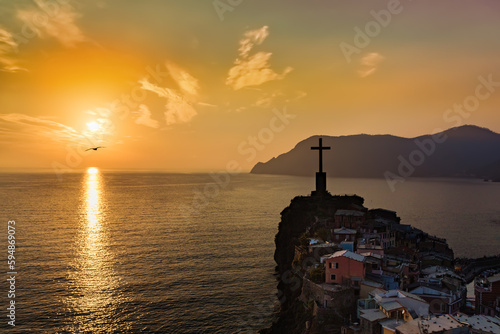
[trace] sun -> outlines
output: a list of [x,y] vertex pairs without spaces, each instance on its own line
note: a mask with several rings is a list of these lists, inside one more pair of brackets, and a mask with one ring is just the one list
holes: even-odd
[[100,129],[100,125],[96,122],[89,122],[88,124],[87,122],[87,127],[88,127],[90,131],[94,132],[99,130]]
[[96,174],[100,171],[96,168],[94,167],[90,167],[87,169],[87,173],[90,174]]

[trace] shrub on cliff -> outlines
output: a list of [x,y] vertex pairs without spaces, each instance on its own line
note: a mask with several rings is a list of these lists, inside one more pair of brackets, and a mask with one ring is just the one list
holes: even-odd
[[318,265],[310,270],[309,275],[310,279],[314,282],[318,284],[324,283],[325,281],[325,269],[323,265],[322,264],[318,264]]

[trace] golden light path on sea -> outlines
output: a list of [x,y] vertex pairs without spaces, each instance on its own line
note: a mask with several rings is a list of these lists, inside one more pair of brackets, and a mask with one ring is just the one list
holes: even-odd
[[82,182],[83,189],[80,224],[76,242],[76,256],[71,266],[73,269],[70,275],[70,296],[67,301],[69,311],[74,314],[76,320],[67,330],[76,331],[94,332],[98,330],[115,331],[118,325],[112,320],[120,303],[121,297],[117,292],[120,283],[116,278],[113,255],[110,250],[109,238],[106,227],[106,214],[104,208],[104,195],[103,176],[97,168],[92,167],[87,169]]

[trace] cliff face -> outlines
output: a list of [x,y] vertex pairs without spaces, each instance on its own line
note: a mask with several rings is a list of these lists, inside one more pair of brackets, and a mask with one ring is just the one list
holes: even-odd
[[295,246],[300,244],[299,237],[316,221],[316,217],[325,217],[332,216],[337,209],[362,208],[364,200],[358,196],[334,196],[327,194],[323,196],[297,197],[292,200],[290,206],[284,209],[281,214],[281,221],[279,225],[279,230],[275,238],[276,249],[274,257],[277,264],[278,280],[278,298],[281,304],[279,319],[271,328],[261,331],[261,333],[303,333],[306,327],[306,323],[312,323],[314,305],[298,300],[302,293],[303,284],[302,279],[306,263],[294,263],[295,253]]
[[[373,231],[384,226],[394,233],[394,245],[384,248],[385,256],[390,257],[390,261],[384,261],[381,265],[384,271],[392,272],[400,288],[404,289],[416,281],[419,269],[436,265],[452,268],[454,263],[454,255],[445,240],[428,234],[409,225],[401,225],[396,212],[383,209],[375,209],[369,210],[363,206],[365,200],[358,196],[333,196],[328,193],[323,193],[318,195],[294,198],[289,206],[282,211],[278,232],[275,238],[276,249],[274,256],[278,278],[278,298],[281,306],[278,319],[270,328],[262,330],[262,334],[284,333],[291,334],[311,334],[329,332],[339,332],[342,325],[356,317],[356,302],[360,290],[350,284],[325,284],[325,273],[323,267],[319,265],[321,256],[333,253],[339,249],[328,235],[327,229],[338,228],[335,215],[338,210],[353,210],[363,215],[366,220],[356,222],[358,231],[361,227]],[[319,237],[331,243],[309,249],[309,237]],[[407,266],[408,272],[403,275],[402,266],[403,261]],[[350,219],[343,222],[354,223]]]

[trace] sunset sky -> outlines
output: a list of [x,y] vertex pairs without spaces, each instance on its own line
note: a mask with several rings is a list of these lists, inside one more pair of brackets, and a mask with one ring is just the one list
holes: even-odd
[[[500,133],[500,2],[496,0],[463,1],[451,0],[435,1],[215,0],[89,0],[83,1],[61,0],[0,0],[0,168],[11,170],[21,168],[65,168],[77,170],[93,166],[105,169],[159,169],[175,172],[198,172],[225,169],[229,161],[247,171],[256,163],[288,151],[298,142],[312,135],[387,134],[412,137],[463,124],[476,124]],[[469,108],[460,114],[452,108],[465,102]],[[91,146],[105,146],[97,151],[84,151]]]

